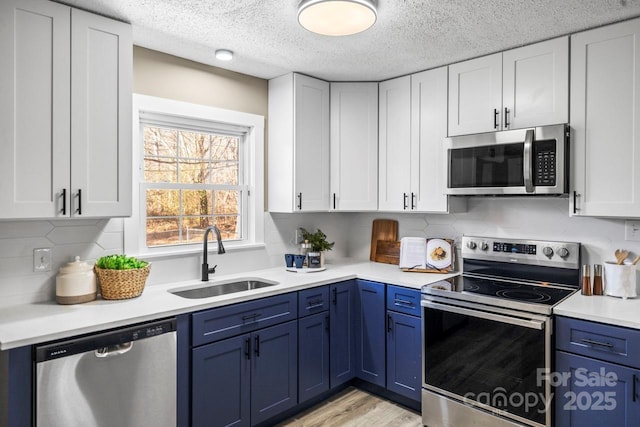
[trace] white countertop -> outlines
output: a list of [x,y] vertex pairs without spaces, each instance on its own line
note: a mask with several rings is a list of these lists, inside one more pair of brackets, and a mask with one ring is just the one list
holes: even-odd
[[283,267],[279,267],[240,274],[212,276],[210,284],[242,278],[258,278],[279,282],[274,286],[220,296],[200,299],[187,299],[172,294],[167,291],[182,287],[194,287],[205,284],[197,279],[178,283],[146,286],[141,296],[133,299],[110,301],[100,299],[87,303],[75,305],[60,305],[53,302],[26,304],[0,309],[0,351],[136,323],[219,306],[226,305],[356,278],[419,289],[424,285],[448,278],[458,274],[438,274],[403,272],[395,265],[370,262],[360,262],[340,265],[327,264],[325,271],[310,273],[287,272]]
[[556,306],[553,310],[553,314],[585,320],[638,329],[640,329],[640,298],[629,298],[625,300],[621,298],[606,296],[583,296],[578,292]]

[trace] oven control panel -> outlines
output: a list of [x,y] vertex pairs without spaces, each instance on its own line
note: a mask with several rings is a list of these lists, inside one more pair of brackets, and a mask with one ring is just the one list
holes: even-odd
[[579,268],[580,252],[580,244],[572,242],[562,242],[516,239],[484,237],[462,236],[462,258],[478,259],[501,262],[506,262],[539,265],[560,266],[564,268]]

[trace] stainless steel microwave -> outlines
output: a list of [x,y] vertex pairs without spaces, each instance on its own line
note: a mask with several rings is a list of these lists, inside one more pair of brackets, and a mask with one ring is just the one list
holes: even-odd
[[503,131],[499,132],[452,137],[445,139],[447,158],[447,195],[468,195],[479,196],[486,195],[501,196],[532,195],[567,196],[569,189],[569,126],[562,124],[524,129]]

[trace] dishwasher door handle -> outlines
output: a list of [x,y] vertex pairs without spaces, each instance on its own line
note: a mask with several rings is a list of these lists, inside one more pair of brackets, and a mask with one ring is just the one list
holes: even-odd
[[94,353],[96,357],[101,358],[105,358],[118,356],[124,354],[128,352],[132,349],[133,345],[133,341],[131,341],[126,343],[114,345],[97,349]]

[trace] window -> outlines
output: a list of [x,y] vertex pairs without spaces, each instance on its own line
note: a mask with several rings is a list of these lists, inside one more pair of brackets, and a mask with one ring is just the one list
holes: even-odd
[[125,221],[125,250],[136,253],[177,253],[201,248],[204,230],[211,225],[217,225],[227,248],[262,242],[262,164],[264,117],[134,94],[134,201],[136,194],[140,202],[131,220]]

